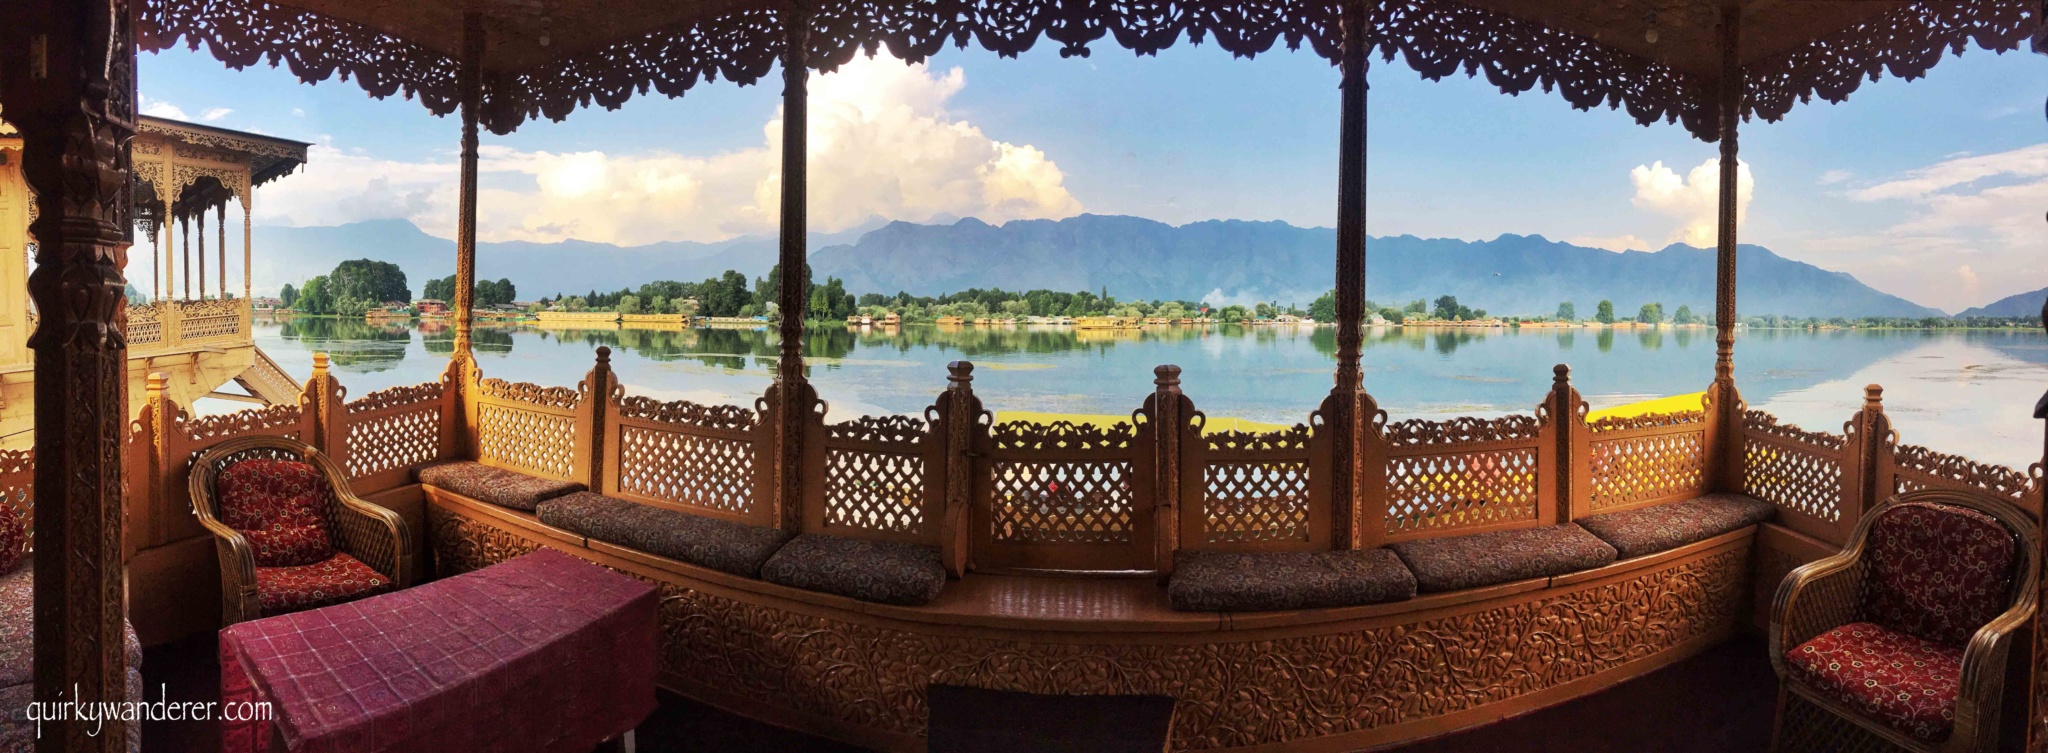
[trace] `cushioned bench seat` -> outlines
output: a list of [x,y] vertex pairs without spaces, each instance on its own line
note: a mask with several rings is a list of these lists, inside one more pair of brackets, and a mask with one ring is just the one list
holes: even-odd
[[915,607],[928,603],[939,595],[947,579],[940,553],[936,548],[905,543],[870,541],[818,534],[805,534],[790,540],[761,567],[762,580],[805,590],[835,594],[865,601]]
[[1352,606],[1406,600],[1416,595],[1416,578],[1394,553],[1383,549],[1372,550],[1266,553],[1176,552],[1175,567],[1166,590],[1173,609],[1183,611],[1268,611]]
[[1399,542],[1388,546],[1413,573],[1420,592],[1431,593],[1481,587],[1533,578],[1553,576],[1598,567],[1615,561],[1617,549],[1575,524],[1566,524]]
[[418,482],[470,498],[508,508],[531,512],[543,501],[587,489],[582,483],[542,478],[466,460],[439,462],[421,467],[414,473]]
[[1744,495],[1729,493],[1716,493],[1684,501],[1586,517],[1577,523],[1614,547],[1622,559],[1637,557],[1697,542],[1769,520],[1776,510],[1770,503]]
[[762,566],[790,537],[779,529],[759,527],[640,504],[583,491],[540,502],[535,512],[541,522],[607,543],[747,577],[758,577]]

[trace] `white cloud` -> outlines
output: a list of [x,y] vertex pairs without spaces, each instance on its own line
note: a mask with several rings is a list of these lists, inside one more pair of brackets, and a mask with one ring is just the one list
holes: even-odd
[[[830,232],[856,226],[875,216],[911,222],[970,215],[992,222],[1026,218],[1061,218],[1081,212],[1081,204],[1067,192],[1060,168],[1039,148],[992,139],[980,127],[947,111],[947,102],[967,84],[959,67],[940,72],[887,58],[859,59],[812,80],[809,105],[808,218],[812,230]],[[743,234],[773,234],[779,218],[782,115],[779,110],[763,127],[760,146],[715,154],[522,151],[486,145],[480,154],[479,235],[486,240],[554,241],[570,238],[630,245],[666,240],[715,240]],[[455,166],[450,162],[402,163],[316,146],[303,173],[258,195],[258,209],[284,224],[330,224],[380,217],[403,217],[438,235],[453,235]]]
[[296,117],[306,117],[306,112],[301,108],[294,108],[291,110],[291,114]]
[[206,110],[199,118],[205,122],[215,122],[225,117],[233,112],[233,109],[216,107]]
[[171,103],[144,96],[141,102],[140,114],[149,116],[179,120],[190,120],[189,116],[179,107]]
[[[2043,230],[2042,207],[2048,207],[2048,142],[1994,154],[1953,157],[1847,193],[1853,201],[1899,207],[1898,220],[1877,232],[1822,238],[1807,245],[1813,250],[1853,257],[1849,270],[1878,287],[1953,311],[2048,285],[2038,262],[2048,247],[2048,233]],[[1933,269],[1955,269],[1954,277],[1926,274]]]
[[[1638,165],[1629,174],[1636,190],[1631,205],[1680,221],[1667,238],[1667,242],[1677,242],[1699,247],[1714,247],[1718,238],[1719,160],[1712,157],[1682,176],[1659,161],[1647,166]],[[1738,229],[1746,219],[1746,209],[1754,194],[1754,179],[1747,163],[1738,163],[1736,208]]]
[[1825,186],[1838,184],[1846,181],[1853,177],[1853,173],[1847,170],[1838,169],[1834,169],[1823,172],[1817,179],[1817,184]]
[[1599,248],[1619,253],[1630,250],[1654,250],[1650,243],[1632,234],[1616,236],[1577,236],[1566,238],[1565,242],[1574,245],[1591,248]]

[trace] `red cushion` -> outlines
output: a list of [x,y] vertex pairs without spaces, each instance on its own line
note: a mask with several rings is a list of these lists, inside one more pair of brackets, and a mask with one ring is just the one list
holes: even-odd
[[327,560],[336,553],[329,534],[328,516],[331,493],[323,475],[309,463],[288,460],[250,459],[232,465],[221,474],[217,484],[222,522],[242,533],[250,544],[257,567],[285,567],[310,565]]
[[286,567],[256,567],[256,580],[261,611],[267,616],[328,606],[391,590],[393,581],[348,554],[337,553],[327,560],[309,565]]
[[1962,650],[1869,623],[1853,623],[1829,631],[1786,653],[1791,676],[1806,686],[1913,737],[1931,741],[1945,740],[1952,731],[1961,671]]
[[4,499],[0,499],[0,575],[9,572],[27,552],[29,540],[26,518],[10,503]]
[[2011,532],[1991,516],[1968,508],[1915,501],[1890,508],[1873,524],[1864,560],[1869,563],[1861,603],[1867,620],[1910,635],[1956,647],[1964,646],[1975,631],[2007,609],[2018,547]]

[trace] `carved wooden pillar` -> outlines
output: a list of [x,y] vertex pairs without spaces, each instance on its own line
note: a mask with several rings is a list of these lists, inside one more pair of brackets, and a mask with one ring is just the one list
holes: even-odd
[[1716,357],[1714,381],[1709,391],[1710,421],[1717,424],[1715,431],[1716,445],[1708,451],[1710,470],[1723,490],[1739,487],[1742,441],[1742,407],[1733,372],[1733,352],[1737,322],[1736,301],[1738,196],[1738,129],[1742,106],[1743,76],[1739,58],[1741,10],[1738,6],[1724,10],[1720,28],[1721,68],[1715,102],[1719,134],[1718,233],[1716,275]]
[[175,279],[177,262],[174,251],[176,218],[174,204],[167,198],[163,207],[161,236],[163,241],[161,257],[163,265],[161,282],[163,287],[160,299],[165,301],[172,300],[176,295],[176,286]]
[[218,297],[223,300],[227,299],[226,244],[226,204],[225,200],[217,208],[216,214],[218,267],[217,276]]
[[1179,546],[1184,443],[1190,439],[1189,423],[1192,418],[1193,406],[1180,387],[1181,367],[1169,364],[1155,367],[1155,393],[1146,401],[1145,412],[1150,416],[1157,439],[1156,446],[1154,491],[1157,497],[1154,514],[1156,533],[1155,566],[1162,584],[1170,577],[1174,569],[1174,558]]
[[466,364],[470,361],[476,260],[477,165],[479,142],[478,125],[481,103],[481,58],[484,52],[485,35],[481,14],[473,11],[464,16],[463,53],[458,74],[461,126],[460,175],[457,238],[457,265],[453,306],[453,315],[456,334],[453,358]]
[[803,430],[816,395],[806,379],[802,351],[809,277],[806,230],[807,172],[807,87],[810,8],[800,0],[785,7],[782,65],[785,88],[783,95],[783,140],[779,246],[780,274],[778,296],[780,347],[775,393],[779,400],[777,505],[783,529],[793,531],[801,528]]
[[251,229],[252,185],[241,194],[240,201],[243,212],[243,221],[242,225],[243,235],[244,287],[244,299],[250,299],[252,295],[252,274]]
[[[170,232],[167,216],[160,214],[150,225],[149,240],[151,245],[152,283],[151,293],[153,302],[160,301],[162,297],[162,286],[163,282],[161,257],[156,251],[160,236],[167,248]],[[168,212],[167,206],[163,211]]]
[[191,251],[192,240],[191,225],[191,220],[189,216],[180,216],[179,221],[180,232],[182,240],[182,266],[180,274],[184,281],[184,286],[182,300],[191,300],[191,270],[192,266]]
[[[0,25],[0,48],[8,51],[0,72],[0,104],[23,137],[22,169],[40,210],[29,232],[38,241],[37,266],[27,285],[42,318],[29,343],[35,363],[35,471],[34,696],[40,702],[116,702],[125,696],[122,445],[126,420],[125,265],[133,231],[130,150],[136,115],[134,17],[126,0],[84,3],[63,0],[14,0]],[[40,753],[127,750],[126,725],[44,721],[36,749]]]
[[1570,382],[1570,367],[1564,363],[1554,366],[1553,388],[1548,403],[1548,410],[1555,432],[1555,484],[1556,524],[1568,523],[1590,514],[1590,429],[1583,419],[1586,403]]
[[1368,13],[1364,0],[1345,0],[1341,7],[1343,35],[1338,215],[1335,283],[1337,362],[1334,388],[1323,409],[1332,437],[1331,487],[1334,549],[1350,549],[1358,544],[1356,512],[1361,494],[1358,485],[1363,413],[1358,405],[1363,393],[1361,362],[1363,303],[1365,294],[1367,89]]
[[198,248],[197,280],[200,300],[205,299],[205,266],[206,254],[205,249],[207,213],[202,205],[196,212]]

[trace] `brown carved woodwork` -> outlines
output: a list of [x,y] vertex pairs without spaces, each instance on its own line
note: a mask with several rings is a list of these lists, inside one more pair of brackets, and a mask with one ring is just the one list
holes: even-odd
[[595,460],[577,451],[592,440],[588,435],[588,416],[594,409],[592,404],[598,397],[579,390],[484,378],[465,391],[466,413],[473,418],[474,428],[469,437],[468,456],[486,464],[555,479],[582,481],[588,474],[587,464]]
[[1385,493],[1384,542],[1438,535],[1535,526],[1555,516],[1555,475],[1544,476],[1541,459],[1555,454],[1556,438],[1551,432],[1558,420],[1545,409],[1534,415],[1514,414],[1488,419],[1462,417],[1445,421],[1414,419],[1388,424],[1381,413],[1370,429],[1383,448]]
[[1605,418],[1589,423],[1586,460],[1588,512],[1594,514],[1617,511],[1695,497],[1708,491],[1711,481],[1709,462],[1708,406],[1703,402],[1702,409]]
[[1131,625],[1116,633],[1035,630],[1013,618],[982,627],[963,626],[913,608],[870,609],[817,597],[799,600],[772,586],[663,563],[583,548],[509,525],[500,518],[437,502],[428,509],[436,560],[461,573],[546,545],[655,583],[663,593],[663,684],[690,695],[788,725],[893,750],[921,747],[926,718],[924,687],[939,682],[1044,693],[1153,693],[1177,696],[1173,750],[1284,746],[1291,750],[1344,750],[1385,744],[1478,723],[1642,671],[1715,642],[1730,633],[1748,600],[1750,536],[1737,534],[1546,588],[1453,605],[1427,600],[1349,616],[1268,615],[1269,627],[1193,633]]
[[969,567],[969,551],[976,490],[987,486],[976,474],[988,469],[987,463],[977,462],[977,450],[990,446],[989,431],[994,416],[984,409],[972,390],[972,363],[956,360],[948,365],[948,385],[942,398],[930,415],[935,433],[945,437],[943,475],[944,502],[940,545],[943,563],[952,577],[961,577]]
[[1314,476],[1312,429],[1303,423],[1285,429],[1254,433],[1232,431],[1205,434],[1195,425],[1186,434],[1188,464],[1194,467],[1183,475],[1198,485],[1183,496],[1190,502],[1182,512],[1179,548],[1187,550],[1270,551],[1317,551],[1330,549],[1333,532],[1330,500]]
[[987,470],[978,470],[972,525],[976,569],[991,571],[1151,571],[1155,564],[1156,420],[1141,410],[1134,412],[1133,421],[1105,426],[1079,425],[1063,421],[1046,424],[1011,422],[997,423],[988,434],[987,448],[978,453]]
[[[0,66],[0,103],[23,138],[22,173],[37,203],[29,234],[37,241],[37,267],[28,280],[28,292],[42,318],[29,340],[35,363],[35,594],[34,696],[38,702],[122,700],[127,695],[123,645],[125,600],[122,468],[126,402],[125,282],[123,273],[134,226],[130,142],[137,126],[133,12],[126,0],[83,3],[52,0],[21,0],[0,13],[0,49],[7,50],[7,64]],[[44,727],[38,751],[125,751],[129,729],[62,720]]]
[[1339,61],[1341,81],[1338,207],[1335,257],[1336,367],[1331,395],[1322,406],[1330,437],[1326,449],[1332,453],[1327,468],[1337,531],[1335,549],[1351,549],[1359,544],[1354,513],[1358,506],[1364,420],[1359,403],[1364,390],[1361,366],[1367,249],[1366,227],[1367,59],[1370,49],[1371,21],[1366,0],[1345,0],[1339,5],[1341,37]]
[[863,417],[845,423],[827,424],[820,420],[810,441],[820,448],[821,471],[805,489],[803,530],[853,538],[903,541],[932,545],[940,545],[944,511],[944,486],[931,483],[944,463],[945,436],[934,432],[932,423],[923,417],[899,416]]
[[778,526],[793,532],[802,528],[802,503],[805,498],[805,468],[813,463],[804,440],[807,426],[816,423],[812,409],[818,398],[806,378],[802,351],[805,315],[810,285],[810,271],[807,260],[807,77],[811,10],[808,0],[791,0],[779,11],[781,37],[780,62],[783,68],[783,120],[779,231],[779,355],[776,374],[778,431],[775,499]]
[[463,15],[463,55],[458,69],[457,88],[460,98],[461,134],[456,242],[457,264],[452,316],[456,330],[455,359],[464,362],[472,360],[472,335],[476,262],[476,225],[478,178],[479,122],[483,93],[481,67],[486,41],[481,12],[469,11]]
[[774,425],[764,404],[759,412],[738,406],[708,406],[686,401],[663,402],[640,396],[624,396],[622,389],[614,388],[607,408],[603,446],[603,493],[631,501],[767,527],[776,526],[772,502]]
[[1860,469],[1860,437],[1814,432],[1778,422],[1774,415],[1752,410],[1743,412],[1744,421],[1738,430],[1740,437],[1742,478],[1740,491],[1778,506],[1780,513],[1779,522],[1791,529],[1833,545],[1842,544],[1861,511],[1861,501],[1853,498]]
[[1733,385],[1733,350],[1736,320],[1736,294],[1737,236],[1739,219],[1738,186],[1738,132],[1743,103],[1743,76],[1740,61],[1741,17],[1739,13],[1722,13],[1719,38],[1722,61],[1719,79],[1716,83],[1716,122],[1719,141],[1719,166],[1716,269],[1716,346],[1715,383],[1725,388]]

